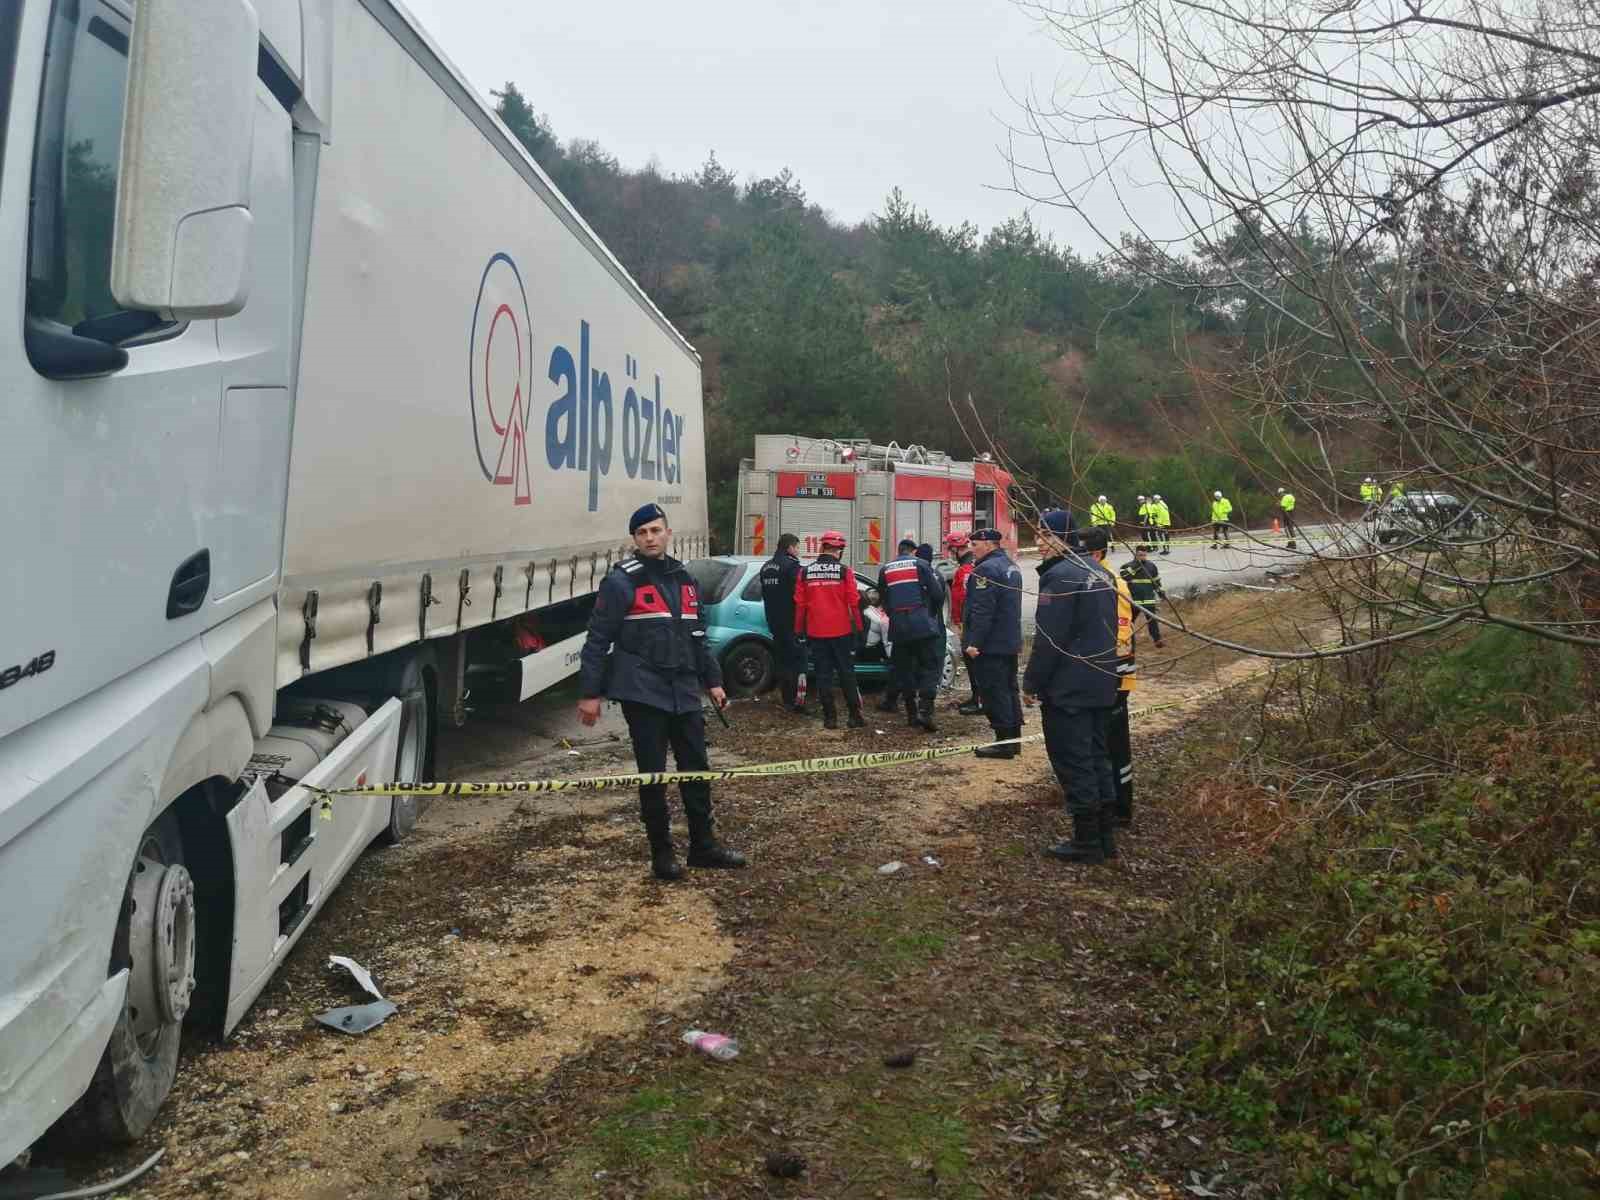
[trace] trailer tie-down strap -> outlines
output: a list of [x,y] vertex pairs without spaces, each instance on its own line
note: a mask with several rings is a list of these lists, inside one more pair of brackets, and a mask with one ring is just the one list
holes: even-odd
[[[308,784],[302,785],[319,797],[322,820],[330,820],[334,797],[478,797],[618,789],[692,782],[717,782],[874,769],[968,755],[985,746],[1020,745],[1044,740],[1041,733],[1021,737],[960,745],[818,757],[695,771],[676,771],[568,778],[500,781],[429,782],[395,782],[324,789]],[[1234,688],[1265,673],[1259,670],[1239,680],[1179,699],[1130,709],[1130,716],[1145,715],[1191,704]]]

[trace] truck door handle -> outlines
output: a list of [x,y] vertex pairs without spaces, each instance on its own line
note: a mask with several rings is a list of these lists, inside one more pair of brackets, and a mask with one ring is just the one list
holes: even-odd
[[209,590],[210,572],[209,549],[202,549],[185,560],[175,571],[169,590],[166,613],[169,620],[193,613],[201,607]]

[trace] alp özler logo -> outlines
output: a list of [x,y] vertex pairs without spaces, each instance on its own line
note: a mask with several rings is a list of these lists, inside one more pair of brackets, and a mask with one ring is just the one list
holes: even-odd
[[484,478],[493,484],[512,487],[515,506],[532,503],[526,442],[532,369],[532,329],[525,288],[518,268],[510,256],[502,252],[493,255],[484,269],[472,323],[469,350],[469,394],[475,450]]

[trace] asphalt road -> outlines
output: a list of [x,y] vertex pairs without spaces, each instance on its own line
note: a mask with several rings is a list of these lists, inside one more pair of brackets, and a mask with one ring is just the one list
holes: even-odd
[[[1287,550],[1284,536],[1256,531],[1249,535],[1236,530],[1229,545],[1213,551],[1210,541],[1176,540],[1168,556],[1152,555],[1160,573],[1162,585],[1169,593],[1179,596],[1191,590],[1226,584],[1268,586],[1267,573],[1270,568],[1294,567],[1309,560],[1312,547],[1328,550],[1334,542],[1332,526],[1306,526],[1297,540],[1297,550]],[[1035,618],[1037,577],[1032,573],[1040,561],[1036,553],[1023,552],[1024,585],[1023,616],[1025,629],[1031,631]],[[1133,541],[1118,541],[1108,559],[1117,569],[1133,559]]]

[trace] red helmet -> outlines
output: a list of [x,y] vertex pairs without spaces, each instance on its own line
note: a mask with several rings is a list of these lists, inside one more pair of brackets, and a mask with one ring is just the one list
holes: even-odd
[[843,533],[833,530],[822,532],[818,543],[823,547],[843,547],[848,543]]
[[966,548],[970,542],[969,536],[963,532],[953,532],[947,536],[946,542],[950,547],[958,550]]

